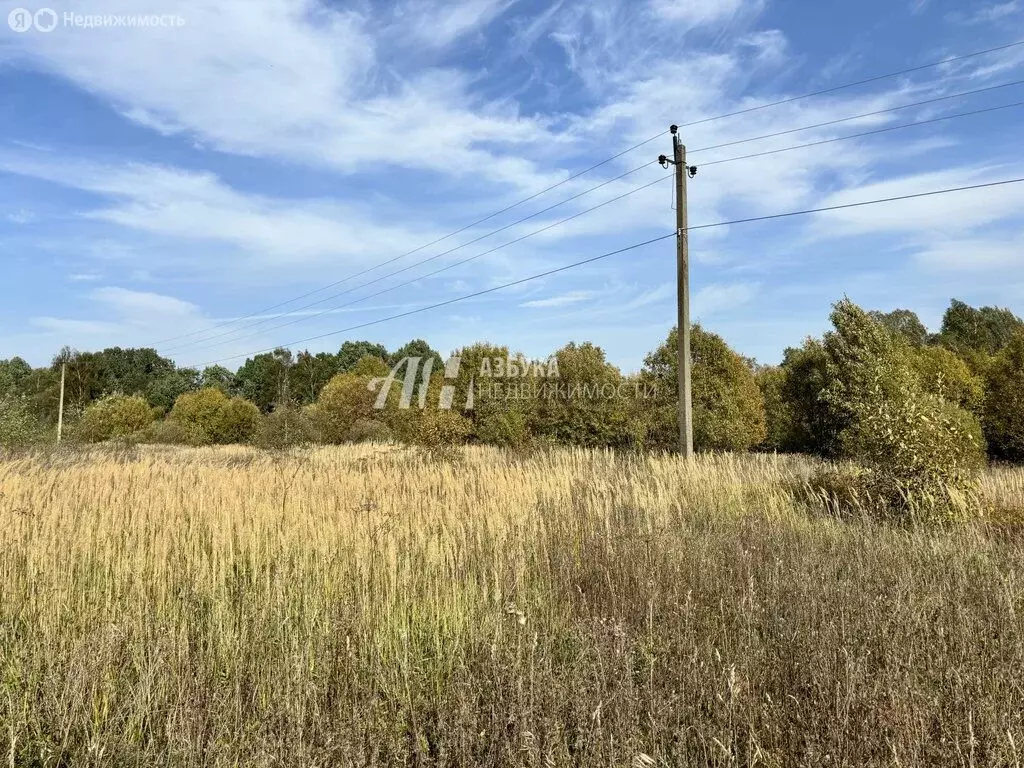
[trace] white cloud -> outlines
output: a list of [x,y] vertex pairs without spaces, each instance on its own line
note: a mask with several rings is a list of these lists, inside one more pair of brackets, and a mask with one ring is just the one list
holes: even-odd
[[755,14],[763,10],[763,2],[750,2],[750,0],[651,0],[651,7],[656,16],[666,21],[678,23],[688,28],[728,21],[742,11]]
[[544,299],[527,301],[519,305],[522,307],[531,308],[543,308],[560,307],[572,304],[575,304],[589,300],[595,295],[593,291],[572,291]]
[[758,284],[752,283],[733,283],[729,284],[712,284],[703,287],[693,296],[691,314],[695,321],[702,321],[707,318],[726,312],[751,301],[756,295],[759,288]]
[[957,239],[932,243],[914,254],[914,258],[924,267],[944,271],[967,272],[980,272],[998,270],[1005,272],[1012,270],[1015,274],[1024,270],[1024,232],[1019,237],[1007,239],[985,238]]

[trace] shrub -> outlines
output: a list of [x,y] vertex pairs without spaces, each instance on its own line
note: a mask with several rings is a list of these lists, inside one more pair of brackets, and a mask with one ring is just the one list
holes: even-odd
[[1024,461],[1024,330],[1017,333],[1003,351],[994,359],[986,374],[987,391],[984,404],[984,426],[993,454],[996,458],[1011,461]]
[[353,427],[358,421],[371,419],[376,412],[374,407],[377,397],[377,393],[369,388],[374,378],[348,373],[335,375],[321,392],[317,402],[311,409],[310,416],[320,439],[326,443],[339,444],[347,441]]
[[156,420],[144,430],[140,437],[142,442],[154,444],[198,446],[205,444],[208,440],[206,434],[172,419]]
[[201,390],[180,395],[176,400],[169,416],[170,419],[181,424],[192,437],[195,445],[213,442],[218,429],[221,408],[228,402],[228,398],[220,389],[209,387]]
[[234,397],[221,405],[217,412],[211,436],[214,442],[223,444],[246,443],[252,439],[260,423],[261,413],[256,405],[240,397]]
[[313,421],[304,409],[287,406],[277,408],[271,413],[261,418],[257,425],[252,441],[257,447],[274,450],[284,450],[298,446],[307,445],[316,441],[317,436]]
[[100,442],[117,438],[127,438],[141,432],[152,422],[153,414],[151,407],[144,398],[136,396],[115,395],[107,396],[93,403],[86,408],[77,429],[78,437],[88,442]]
[[32,413],[25,398],[17,396],[0,397],[0,447],[11,448],[26,446],[44,442],[49,437],[46,425]]
[[977,419],[956,405],[926,390],[916,372],[909,344],[882,326],[849,300],[837,303],[831,317],[836,330],[826,335],[824,348],[828,358],[828,370],[833,379],[821,396],[847,424],[840,436],[839,444],[842,455],[858,462],[867,470],[862,479],[864,490],[879,503],[884,514],[897,517],[932,520],[962,517],[973,499],[975,473],[984,461],[984,443]]

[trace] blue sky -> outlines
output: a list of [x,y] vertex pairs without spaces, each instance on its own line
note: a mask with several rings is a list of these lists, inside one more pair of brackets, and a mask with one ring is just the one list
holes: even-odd
[[[667,135],[484,224],[306,299],[260,314],[262,309],[391,260],[533,194],[668,127],[1024,39],[1024,1],[870,0],[854,4],[783,0],[399,0],[325,3],[314,0],[97,0],[71,7],[48,2],[61,21],[53,31],[13,31],[4,21],[12,11],[43,6],[4,0],[0,13],[0,359],[17,354],[43,365],[60,347],[153,346],[182,364],[240,364],[247,353],[371,321],[497,285],[673,231],[671,185],[665,181],[466,264],[360,302],[352,302],[553,224],[665,175],[655,164],[517,225],[516,221],[671,152]],[[844,295],[870,308],[908,307],[934,328],[951,297],[1024,311],[1024,184],[799,218],[694,231],[691,235],[693,316],[746,355],[777,362],[783,349],[825,329],[830,304]],[[1024,176],[1020,107],[755,159],[707,166],[688,187],[692,225]],[[297,346],[333,351],[346,339],[370,339],[394,347],[420,336],[445,352],[484,339],[541,358],[571,340],[595,342],[624,370],[635,370],[675,323],[675,243],[668,241],[465,302]],[[694,164],[1024,100],[1023,85],[709,152],[694,149],[1024,79],[1024,45],[900,77],[683,129]],[[166,15],[183,22],[153,27],[86,27],[63,23],[66,12],[86,16]],[[508,225],[509,229],[390,278],[377,279]]]

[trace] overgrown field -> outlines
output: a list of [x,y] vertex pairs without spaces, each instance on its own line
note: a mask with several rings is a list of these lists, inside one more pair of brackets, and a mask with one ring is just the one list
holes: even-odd
[[690,765],[835,766],[1020,766],[1024,759],[1024,534],[1015,524],[1024,505],[1024,470],[989,471],[983,496],[1000,518],[943,530],[908,529],[830,517],[804,500],[800,484],[812,467],[801,460],[767,457],[676,459],[569,450],[518,457],[492,449],[466,448],[462,462],[438,462],[411,450],[356,445],[280,456],[242,448],[101,450],[0,460],[0,756],[9,766],[88,765],[360,766],[365,765],[619,766]]

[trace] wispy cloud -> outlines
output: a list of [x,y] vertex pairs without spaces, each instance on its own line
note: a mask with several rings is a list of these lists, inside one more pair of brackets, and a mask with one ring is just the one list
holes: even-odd
[[520,304],[521,307],[532,308],[543,308],[560,307],[587,301],[593,297],[595,293],[591,291],[572,291],[544,299],[531,300]]

